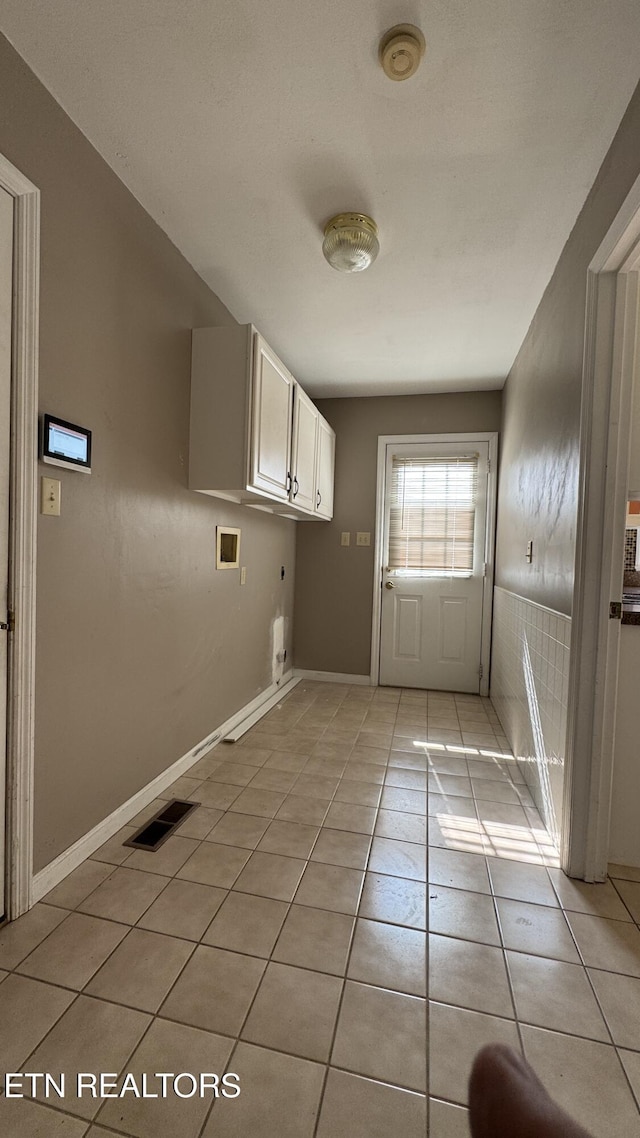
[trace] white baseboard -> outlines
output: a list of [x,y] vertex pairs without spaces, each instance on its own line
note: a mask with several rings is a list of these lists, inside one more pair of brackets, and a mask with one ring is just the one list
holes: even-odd
[[336,673],[321,671],[309,670],[294,668],[293,673],[296,678],[303,679],[314,680],[323,682],[338,683],[365,686],[371,686],[371,679],[370,675],[363,675],[343,673]]
[[263,714],[300,681],[291,670],[282,677],[280,684],[273,683],[256,697],[165,770],[37,873],[32,878],[31,901],[35,904],[116,833],[179,777],[184,774],[249,716],[255,716],[254,722]]
[[257,707],[253,708],[251,704],[247,705],[243,710],[243,718],[232,726],[228,727],[224,734],[224,742],[233,743],[239,739],[273,707],[301,681],[301,677],[294,676],[293,672],[289,672],[287,680],[276,688],[275,693],[265,699],[261,697]]

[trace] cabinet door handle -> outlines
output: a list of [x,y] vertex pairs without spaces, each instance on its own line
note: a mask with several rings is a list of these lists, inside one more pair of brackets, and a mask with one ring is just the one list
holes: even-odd
[[291,475],[289,471],[288,470],[286,477],[286,494],[290,493],[291,489]]
[[294,476],[293,483],[293,498],[295,499],[299,491],[299,483],[297,477]]
[[321,504],[321,493],[318,489],[317,494],[317,504],[316,508],[319,508]]

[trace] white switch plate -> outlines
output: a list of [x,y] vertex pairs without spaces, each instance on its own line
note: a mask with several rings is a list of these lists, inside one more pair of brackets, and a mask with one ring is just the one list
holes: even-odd
[[59,516],[61,511],[61,482],[56,479],[41,477],[41,513],[44,515]]
[[356,542],[357,546],[370,546],[370,532],[362,532],[358,531],[356,535]]
[[350,545],[350,532],[346,531],[341,533],[341,546],[345,547]]
[[242,586],[246,584],[246,573],[247,571],[246,566],[242,566],[240,573],[240,585]]

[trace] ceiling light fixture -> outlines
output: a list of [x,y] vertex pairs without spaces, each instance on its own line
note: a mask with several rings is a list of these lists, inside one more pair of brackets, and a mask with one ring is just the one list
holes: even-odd
[[326,224],[324,232],[323,253],[329,264],[339,272],[359,272],[368,268],[376,258],[379,251],[378,232],[376,223],[369,216],[362,213],[342,213],[335,216]]
[[425,52],[426,45],[424,36],[420,29],[410,24],[399,24],[387,31],[380,42],[379,51],[379,57],[382,68],[389,79],[396,81],[403,81],[414,75],[418,68]]

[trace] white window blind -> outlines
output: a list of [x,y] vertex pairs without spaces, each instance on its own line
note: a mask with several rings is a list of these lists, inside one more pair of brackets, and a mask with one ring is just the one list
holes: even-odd
[[406,458],[393,455],[390,494],[389,554],[388,566],[391,571],[422,574],[469,576],[473,570],[474,536],[479,454],[451,457],[427,458]]

